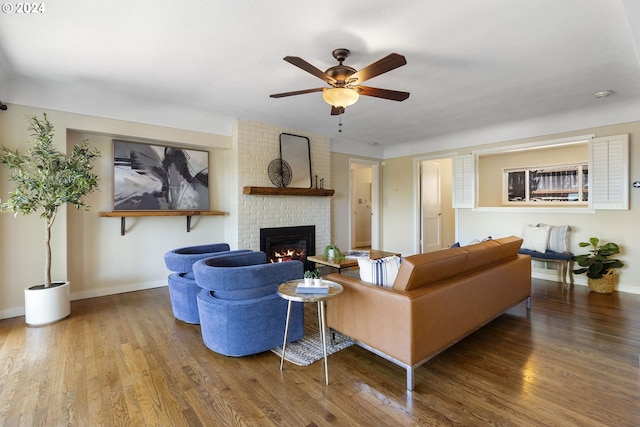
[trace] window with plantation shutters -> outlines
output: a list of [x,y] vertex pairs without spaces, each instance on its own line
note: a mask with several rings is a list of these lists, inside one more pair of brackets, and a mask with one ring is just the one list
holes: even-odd
[[590,201],[590,208],[597,209],[624,210],[629,209],[629,153],[628,134],[597,138],[589,142],[589,161],[591,169],[589,175]]
[[586,206],[589,199],[588,182],[588,164],[569,164],[550,166],[541,166],[529,168],[507,169],[503,170],[503,204],[508,205],[536,205],[563,204],[572,205],[581,204]]
[[629,210],[629,134],[596,138],[593,134],[546,141],[493,148],[467,155],[452,158],[453,171],[452,184],[453,208],[516,207],[532,207],[609,210]]
[[475,208],[475,155],[465,155],[463,156],[457,156],[452,159],[453,178],[452,189],[453,193],[452,198],[452,202],[453,208]]

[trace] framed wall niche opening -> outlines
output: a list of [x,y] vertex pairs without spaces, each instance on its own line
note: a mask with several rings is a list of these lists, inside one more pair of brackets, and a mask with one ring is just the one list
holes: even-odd
[[161,144],[144,143],[113,139],[113,178],[114,182],[113,211],[157,211],[194,210],[210,210],[209,189],[209,152]]

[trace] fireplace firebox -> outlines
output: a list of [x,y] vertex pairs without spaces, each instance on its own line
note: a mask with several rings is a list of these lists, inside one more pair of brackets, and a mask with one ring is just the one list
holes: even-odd
[[265,228],[260,229],[260,250],[266,253],[268,262],[276,263],[294,260],[299,260],[303,262],[305,270],[310,270],[310,264],[306,257],[315,255],[315,225],[309,226],[297,226],[287,227]]

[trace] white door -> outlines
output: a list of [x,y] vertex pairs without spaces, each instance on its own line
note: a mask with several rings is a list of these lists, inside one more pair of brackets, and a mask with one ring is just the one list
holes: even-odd
[[440,172],[438,163],[427,161],[421,161],[421,231],[422,253],[441,249],[441,206],[440,183]]
[[349,246],[350,248],[371,246],[374,249],[379,247],[379,237],[378,233],[379,223],[378,195],[379,187],[379,166],[377,162],[372,162],[353,158],[350,162],[350,178],[351,182],[349,195],[350,201]]
[[353,247],[366,247],[371,246],[371,239],[372,231],[371,226],[372,206],[371,202],[372,194],[372,174],[371,167],[367,165],[362,165],[358,167],[352,168],[351,173],[352,186],[351,191],[352,217],[352,238],[351,242]]

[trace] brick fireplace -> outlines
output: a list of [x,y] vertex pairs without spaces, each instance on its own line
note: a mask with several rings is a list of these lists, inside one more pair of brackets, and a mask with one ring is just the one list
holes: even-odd
[[255,186],[274,187],[268,176],[268,166],[270,161],[279,157],[279,139],[281,132],[309,137],[310,143],[311,171],[313,177],[324,178],[324,188],[331,188],[330,159],[330,138],[293,129],[240,119],[235,124],[231,150],[227,151],[227,166],[238,170],[231,174],[232,181],[225,183],[225,187],[235,189],[234,193],[225,192],[235,199],[229,203],[238,208],[230,210],[228,225],[225,229],[227,240],[233,247],[245,249],[260,250],[260,229],[267,228],[294,227],[311,225],[315,227],[315,246],[312,253],[320,253],[331,241],[331,197],[296,196],[288,195],[243,195],[243,186]]

